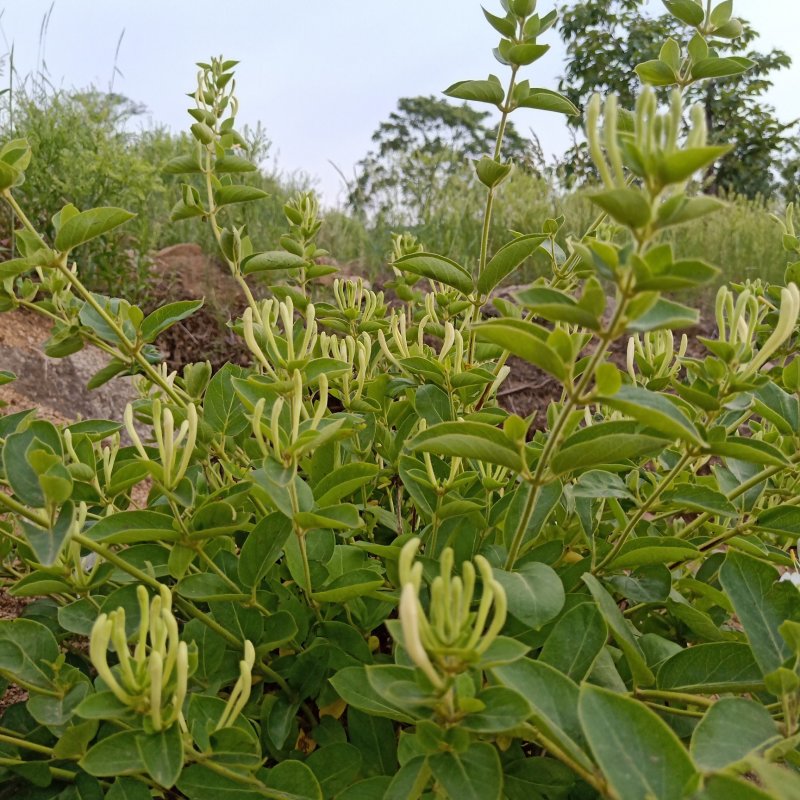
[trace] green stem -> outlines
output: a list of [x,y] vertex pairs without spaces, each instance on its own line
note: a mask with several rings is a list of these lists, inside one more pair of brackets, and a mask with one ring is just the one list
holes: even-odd
[[672,701],[700,707],[708,708],[714,705],[715,701],[702,696],[686,693],[663,690],[642,689],[638,689],[633,695],[641,699],[650,699]]
[[692,454],[684,454],[666,476],[662,479],[648,498],[641,504],[630,518],[609,552],[593,569],[592,573],[597,573],[617,556],[632,532],[647,512],[670,486],[692,458]]
[[540,455],[534,474],[529,482],[532,487],[512,540],[505,566],[506,571],[512,569],[519,555],[527,528],[539,498],[541,490],[545,484],[544,475],[553,453],[560,445],[564,429],[569,418],[591,382],[597,367],[605,355],[627,306],[627,294],[623,293],[620,297],[613,317],[585,368],[574,390],[570,392],[551,430]]
[[[48,765],[48,768],[52,776],[60,780],[73,781],[77,778],[78,773]],[[0,757],[0,765],[14,767],[28,764],[32,762],[26,762],[22,760],[3,757]]]
[[566,765],[603,796],[608,797],[608,789],[602,777],[585,768],[570,756],[556,743],[532,725],[527,722],[523,727],[522,732],[538,743],[560,761]]
[[[583,241],[594,234],[604,222],[607,217],[606,213],[601,213],[592,223],[586,231],[581,239]],[[567,259],[562,268],[563,275],[569,275],[574,266],[577,264],[580,258],[574,251]],[[475,411],[479,411],[488,400],[491,383],[488,383],[475,407]],[[493,371],[496,378],[510,356],[509,352],[505,351],[495,366]],[[531,319],[534,314],[529,314],[526,319]]]
[[[771,477],[787,469],[787,466],[770,466],[740,484],[734,489],[726,494],[726,498],[731,501],[739,497],[762,482],[766,481]],[[704,512],[697,517],[683,529],[674,535],[678,538],[685,538],[695,531],[715,515],[708,512]],[[791,465],[797,465],[800,460],[800,452],[790,458]]]
[[33,522],[42,528],[46,529],[50,527],[51,521],[46,515],[42,515],[28,508],[15,499],[4,492],[0,492],[0,505],[4,505],[8,510]]

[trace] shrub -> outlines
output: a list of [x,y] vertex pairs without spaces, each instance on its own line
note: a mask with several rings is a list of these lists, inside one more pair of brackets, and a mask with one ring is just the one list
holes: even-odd
[[[715,212],[722,200],[687,194],[688,181],[726,151],[706,144],[703,115],[692,110],[684,126],[680,89],[700,79],[747,69],[746,61],[717,58],[707,43],[737,30],[726,2],[707,13],[692,0],[674,1],[667,7],[691,28],[689,46],[667,41],[658,60],[638,67],[646,81],[678,86],[663,111],[647,87],[630,113],[595,97],[588,109],[585,134],[604,186],[588,196],[601,213],[564,254],[554,245],[563,221],[551,217],[539,232],[514,235],[499,249],[489,246],[494,197],[512,167],[491,154],[479,159],[475,172],[487,191],[482,235],[470,269],[398,235],[394,241],[395,303],[351,280],[319,285],[333,271],[316,241],[321,221],[314,196],[302,193],[284,207],[289,226],[274,249],[263,251],[226,216],[229,205],[262,201],[265,192],[238,179],[254,171],[236,127],[231,61],[201,62],[191,130],[195,146],[167,163],[166,172],[200,179],[183,185],[171,218],[207,225],[248,305],[233,325],[253,356],[250,368],[193,363],[176,375],[158,363],[157,336],[200,306],[180,299],[146,315],[125,300],[90,293],[72,259],[82,246],[131,219],[122,209],[64,207],[54,218],[55,237],[45,240],[15,198],[31,154],[25,141],[9,141],[0,152],[0,189],[21,222],[18,257],[2,264],[2,308],[34,308],[54,320],[54,341],[67,353],[89,342],[110,356],[94,385],[125,372],[138,375],[139,396],[121,421],[85,420],[59,428],[27,411],[0,418],[4,564],[12,595],[35,599],[19,619],[0,621],[0,674],[28,694],[4,712],[0,734],[3,789],[16,797],[342,798],[645,798],[793,797],[797,792],[800,638],[800,578],[787,549],[798,535],[798,264],[789,265],[786,287],[758,282],[720,290],[716,302],[717,335],[704,339],[705,357],[690,357],[671,333],[696,322],[697,314],[661,293],[702,286],[717,274],[698,254],[677,258],[661,233]],[[495,78],[454,83],[448,95],[499,107],[498,147],[508,115],[519,106],[573,113],[563,97],[519,79],[519,70],[547,52],[538,40],[556,17],[536,15],[533,0],[506,0],[503,16],[485,15],[502,37],[497,56],[511,71],[508,90]],[[495,403],[512,354],[559,380],[563,390],[540,431]],[[487,315],[492,290],[538,249],[550,258],[551,272]],[[249,277],[289,273],[264,301],[255,299]],[[629,336],[626,371],[609,360],[612,343]],[[791,212],[784,221],[784,248],[799,256]],[[149,484],[146,508],[134,506],[132,488]]]

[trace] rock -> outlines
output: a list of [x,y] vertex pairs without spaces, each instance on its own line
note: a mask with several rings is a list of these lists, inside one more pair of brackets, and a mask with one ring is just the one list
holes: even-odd
[[42,345],[49,335],[50,325],[48,320],[31,312],[19,310],[0,315],[0,369],[13,371],[17,376],[17,380],[0,388],[0,399],[8,404],[0,413],[7,413],[36,407],[40,409],[39,416],[59,423],[70,422],[80,419],[97,418],[121,420],[125,405],[137,395],[130,378],[118,377],[98,389],[91,391],[86,388],[88,380],[109,361],[107,355],[90,346],[66,358],[56,359],[47,357],[42,350]]

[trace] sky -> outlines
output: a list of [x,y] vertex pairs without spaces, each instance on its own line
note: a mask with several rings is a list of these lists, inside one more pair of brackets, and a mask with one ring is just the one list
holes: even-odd
[[[263,123],[273,144],[274,164],[285,173],[303,172],[311,176],[327,204],[341,200],[343,185],[337,169],[352,177],[355,163],[369,150],[371,134],[403,96],[437,94],[456,80],[480,78],[503,69],[490,55],[497,37],[483,19],[479,0],[181,0],[55,0],[42,50],[39,32],[52,0],[0,0],[0,47],[14,46],[17,71],[24,75],[44,60],[51,82],[61,88],[108,87],[113,76],[115,90],[148,107],[142,124],[160,124],[176,131],[189,127],[186,92],[194,90],[196,61],[218,54],[241,61],[236,71],[241,123]],[[784,48],[795,60],[793,71],[780,74],[768,99],[784,119],[800,118],[800,5],[796,0],[734,0],[735,13],[750,20],[761,33],[760,48]],[[562,117],[538,111],[522,110],[512,118],[522,134],[535,130],[547,154],[561,153],[570,143]],[[529,72],[532,85],[554,88],[565,56],[553,30],[542,40],[554,46]],[[540,14],[552,8],[552,0],[539,0]],[[497,0],[482,0],[489,10],[499,10]],[[114,75],[115,51],[124,30],[116,63],[121,74]],[[649,7],[661,11],[661,2],[649,0]],[[8,80],[4,68],[0,82]]]

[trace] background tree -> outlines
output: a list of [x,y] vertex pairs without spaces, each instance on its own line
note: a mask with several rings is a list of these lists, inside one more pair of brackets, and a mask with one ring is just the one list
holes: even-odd
[[[786,52],[776,49],[761,53],[753,47],[758,34],[743,20],[741,37],[720,43],[725,55],[744,55],[755,62],[755,66],[743,75],[713,81],[689,94],[690,100],[704,104],[711,141],[732,143],[734,149],[709,170],[706,176],[708,191],[716,193],[733,192],[750,197],[771,195],[785,186],[785,166],[790,158],[797,119],[784,123],[777,116],[774,108],[764,102],[764,95],[772,85],[775,72],[790,67],[791,59]],[[669,14],[651,16],[644,13],[642,0],[583,0],[562,9],[560,33],[567,49],[567,65],[559,89],[582,109],[595,92],[617,94],[623,107],[631,107],[640,82],[633,68],[640,62],[657,58],[662,43],[671,36],[682,42],[680,23]],[[569,183],[582,182],[592,175],[591,167],[583,146],[576,138],[575,143],[564,158],[562,172]],[[580,118],[567,118],[575,134],[580,126]]]
[[[348,203],[357,213],[373,219],[382,218],[387,224],[425,225],[442,197],[446,195],[454,183],[458,183],[460,192],[464,192],[464,182],[474,183],[474,172],[468,160],[493,151],[496,132],[489,112],[476,110],[465,104],[457,105],[433,96],[400,98],[396,109],[376,130],[372,137],[374,148],[356,165],[356,178],[350,189]],[[513,126],[507,126],[503,145],[503,155],[520,163],[529,163],[533,155],[532,145],[523,138]]]

